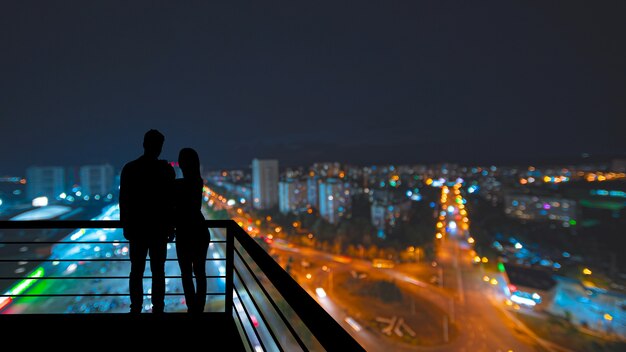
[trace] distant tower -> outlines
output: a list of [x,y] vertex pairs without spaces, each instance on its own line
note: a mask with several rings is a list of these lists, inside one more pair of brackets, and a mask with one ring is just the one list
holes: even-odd
[[41,167],[33,166],[26,169],[27,188],[27,195],[28,199],[33,199],[41,196],[45,196],[52,200],[54,199],[64,192],[65,178],[65,171],[63,167],[57,166]]
[[320,182],[319,178],[316,176],[309,176],[307,179],[307,199],[309,204],[313,207],[318,208],[319,204],[319,198],[318,185]]
[[112,166],[108,164],[104,164],[102,165],[85,165],[80,168],[80,180],[82,191],[85,195],[104,195],[110,193],[113,189],[114,175],[114,171]]
[[278,183],[279,177],[277,160],[266,160],[254,159],[252,163],[253,202],[254,209],[268,209],[278,204]]
[[286,214],[292,212],[297,212],[306,207],[306,201],[307,197],[305,184],[295,179],[286,179],[286,180],[279,182],[279,209],[281,213]]
[[350,188],[349,184],[340,182],[338,179],[333,178],[329,178],[319,184],[319,210],[322,217],[332,224],[336,224],[339,220],[339,218],[344,216],[351,206]]

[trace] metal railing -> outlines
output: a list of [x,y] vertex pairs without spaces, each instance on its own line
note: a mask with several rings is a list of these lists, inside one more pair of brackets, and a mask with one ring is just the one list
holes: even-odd
[[[213,230],[211,243],[219,246],[224,255],[206,258],[209,262],[216,261],[225,263],[217,275],[207,273],[207,279],[216,280],[215,288],[223,284],[223,290],[209,291],[207,295],[216,297],[216,301],[223,301],[223,308],[213,312],[231,316],[247,349],[253,351],[261,349],[265,351],[310,351],[339,350],[360,351],[364,350],[353,337],[318,304],[260,245],[232,220],[206,220],[206,226]],[[0,310],[5,309],[16,299],[35,299],[39,297],[129,297],[127,285],[124,292],[47,292],[44,288],[31,293],[31,284],[37,280],[128,280],[127,272],[123,275],[46,275],[44,270],[33,269],[18,275],[1,275],[0,280],[20,280],[9,290],[0,294]],[[0,229],[79,229],[122,229],[122,222],[113,220],[69,221],[0,221]],[[127,257],[84,258],[66,257],[55,257],[59,252],[52,249],[47,258],[0,258],[0,267],[9,263],[22,262],[49,263],[54,266],[63,263],[92,262],[130,262]],[[75,246],[123,246],[127,241],[94,240],[80,241],[68,235],[70,241],[26,241],[16,238],[12,241],[3,239],[1,246],[26,245]],[[182,292],[166,292],[166,298],[172,296],[183,296]],[[167,279],[179,279],[180,275],[167,275]],[[167,262],[177,260],[168,258]]]

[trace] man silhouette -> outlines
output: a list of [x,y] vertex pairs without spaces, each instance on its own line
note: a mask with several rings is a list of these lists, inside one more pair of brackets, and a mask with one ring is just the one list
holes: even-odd
[[164,160],[158,160],[164,141],[164,136],[159,131],[152,129],[145,133],[143,142],[144,154],[137,159],[129,162],[122,168],[120,183],[120,216],[123,226],[124,236],[129,242],[129,248],[131,267],[129,278],[130,308],[130,313],[141,313],[143,305],[143,276],[145,269],[147,255],[149,254],[152,277],[152,313],[160,313],[164,312],[165,278],[165,265],[168,237],[173,234],[173,223],[172,219],[173,209],[172,193],[175,176],[174,168]]

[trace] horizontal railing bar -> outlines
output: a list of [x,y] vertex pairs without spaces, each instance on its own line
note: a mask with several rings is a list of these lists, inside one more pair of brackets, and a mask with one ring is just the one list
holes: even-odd
[[[44,220],[22,221],[8,221],[0,221],[0,229],[49,229],[88,228],[95,229],[102,228],[124,228],[124,223],[119,220]],[[226,228],[232,225],[232,220],[205,220],[205,223],[208,228]]]
[[[72,245],[81,244],[128,244],[128,241],[70,241],[72,242],[65,241],[56,241],[58,242],[52,241],[0,241],[0,244],[74,244]],[[211,240],[210,243],[227,243],[223,240],[217,241]],[[175,243],[174,241],[170,243]]]
[[[21,262],[25,261],[38,262],[75,262],[82,261],[103,262],[130,262],[130,259],[122,259],[118,258],[106,259],[102,258],[88,259],[81,258],[77,259],[0,259],[0,262]],[[226,260],[226,258],[206,258],[207,261],[222,261]],[[179,259],[172,258],[168,258],[164,261],[176,261]]]
[[[48,280],[68,280],[73,279],[78,280],[101,279],[129,279],[129,276],[69,276],[65,277],[53,276],[46,276],[29,278],[27,277],[15,277],[1,276],[0,280],[12,280],[25,279]],[[226,276],[216,275],[207,275],[206,278],[226,278]],[[165,276],[165,278],[179,278],[183,277],[179,275],[177,276]],[[143,279],[152,279],[152,276],[144,276]]]
[[[73,294],[68,294],[0,294],[0,297],[10,297],[14,298],[25,297],[117,297],[130,296],[130,294],[124,293],[92,294]],[[165,293],[166,296],[182,296],[185,294],[181,292],[182,293]],[[207,296],[225,295],[225,292],[217,293],[207,293]],[[151,296],[152,294],[148,293],[144,293],[143,296]]]

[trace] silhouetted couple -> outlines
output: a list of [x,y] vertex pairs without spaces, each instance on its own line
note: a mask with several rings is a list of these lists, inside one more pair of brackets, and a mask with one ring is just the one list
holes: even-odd
[[[143,144],[144,154],[137,159],[126,164],[122,169],[120,184],[120,217],[124,230],[124,236],[129,242],[129,247],[131,266],[129,282],[131,313],[141,313],[143,306],[143,277],[148,253],[152,278],[152,313],[160,313],[164,312],[165,280],[165,264],[167,253],[167,243],[176,237],[176,249],[187,308],[189,313],[200,313],[204,311],[207,287],[205,267],[205,262],[211,235],[204,223],[204,217],[201,212],[203,182],[200,173],[199,157],[195,150],[188,148],[180,150],[178,162],[183,174],[183,179],[176,179],[174,169],[167,161],[158,159],[161,153],[165,137],[159,131],[152,129],[145,133]],[[196,282],[195,288],[192,273],[195,274]]]

